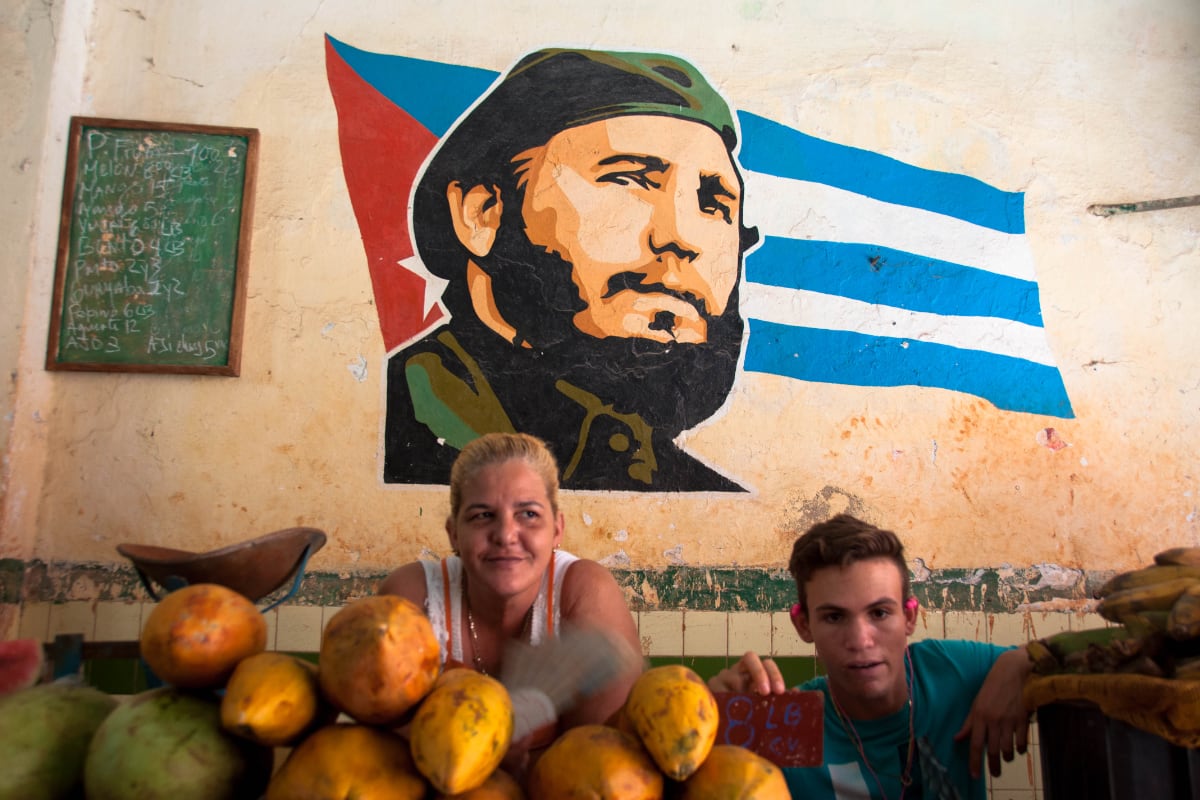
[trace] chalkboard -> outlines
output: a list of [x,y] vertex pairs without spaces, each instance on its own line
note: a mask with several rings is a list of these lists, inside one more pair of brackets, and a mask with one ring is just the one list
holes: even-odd
[[212,374],[238,376],[258,145],[257,129],[80,117],[71,118],[46,369],[67,370]]
[[782,694],[766,696],[735,692],[714,692],[719,711],[719,724],[716,743],[745,747],[781,767],[809,767],[822,765],[824,759],[823,736],[824,695],[821,691],[792,690]]

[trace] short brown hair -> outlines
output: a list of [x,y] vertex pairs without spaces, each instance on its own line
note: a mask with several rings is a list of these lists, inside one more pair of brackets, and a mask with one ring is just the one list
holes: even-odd
[[536,437],[521,433],[488,433],[468,443],[455,459],[450,472],[450,516],[455,518],[462,502],[462,491],[464,484],[482,468],[515,459],[523,461],[537,473],[544,483],[551,509],[554,513],[558,513],[558,500],[559,478],[557,461],[545,442]]
[[907,600],[911,591],[909,574],[902,543],[894,532],[881,529],[848,514],[839,514],[828,520],[813,526],[795,542],[789,563],[789,569],[796,583],[800,607],[806,610],[806,584],[817,570],[828,567],[844,567],[859,561],[875,558],[889,559],[897,565],[902,579],[902,600]]

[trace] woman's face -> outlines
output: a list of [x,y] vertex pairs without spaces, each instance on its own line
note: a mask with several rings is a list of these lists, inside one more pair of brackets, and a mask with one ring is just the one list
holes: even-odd
[[563,536],[563,516],[552,509],[546,487],[538,474],[524,460],[513,459],[483,467],[463,483],[460,510],[447,521],[447,531],[452,546],[458,551],[468,575],[468,582],[506,598],[537,591],[553,550]]

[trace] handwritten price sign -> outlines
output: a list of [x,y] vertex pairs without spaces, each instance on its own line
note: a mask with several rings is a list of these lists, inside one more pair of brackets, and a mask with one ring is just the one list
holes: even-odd
[[797,767],[818,766],[823,763],[823,694],[818,691],[791,691],[783,694],[766,697],[755,694],[731,692],[714,692],[721,714],[716,743],[742,746],[766,758],[781,767]]

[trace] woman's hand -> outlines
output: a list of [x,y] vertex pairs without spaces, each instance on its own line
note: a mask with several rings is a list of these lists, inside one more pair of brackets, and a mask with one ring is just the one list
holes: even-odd
[[608,569],[594,561],[579,559],[567,571],[563,586],[562,624],[566,626],[603,631],[612,641],[613,646],[624,649],[629,656],[623,670],[603,689],[590,695],[561,717],[562,730],[584,724],[602,724],[624,705],[633,684],[642,671],[644,663],[636,624],[626,602],[624,594]]

